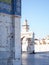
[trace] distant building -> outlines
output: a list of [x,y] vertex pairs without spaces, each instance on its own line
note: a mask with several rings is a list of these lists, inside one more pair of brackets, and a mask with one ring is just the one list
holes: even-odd
[[49,36],[48,34],[45,38],[45,43],[48,44],[49,44]]
[[[33,52],[34,46],[34,32],[29,32],[29,27],[28,22],[29,21],[25,20],[22,26],[21,37],[22,41],[21,39],[22,45],[22,52]],[[22,40],[22,38],[23,38],[23,39]]]
[[45,52],[49,51],[49,35],[42,39],[35,38],[35,36],[34,32],[30,32],[29,29],[28,21],[26,20],[25,20],[22,26],[21,37],[22,50],[22,52],[26,52],[30,53],[35,52]]
[[37,45],[40,43],[40,40],[36,38],[35,37],[34,44]]

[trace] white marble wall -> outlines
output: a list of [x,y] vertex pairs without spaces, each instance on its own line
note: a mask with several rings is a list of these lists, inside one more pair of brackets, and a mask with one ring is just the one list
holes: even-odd
[[3,65],[21,65],[21,48],[20,35],[20,18],[16,17],[6,14],[0,13],[0,64]]
[[20,24],[20,18],[15,17],[14,21],[15,19],[15,59],[14,63],[13,61],[14,65],[21,65],[21,41],[20,36],[21,38],[20,33],[21,32],[20,29],[21,29]]
[[42,45],[34,45],[34,51],[37,52],[48,52],[49,50],[49,44],[44,44]]

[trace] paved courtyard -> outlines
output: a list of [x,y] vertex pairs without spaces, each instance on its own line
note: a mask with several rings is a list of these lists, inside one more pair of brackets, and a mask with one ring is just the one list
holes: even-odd
[[44,53],[38,54],[31,54],[23,53],[22,56],[22,65],[49,65],[49,53],[46,53],[42,54]]

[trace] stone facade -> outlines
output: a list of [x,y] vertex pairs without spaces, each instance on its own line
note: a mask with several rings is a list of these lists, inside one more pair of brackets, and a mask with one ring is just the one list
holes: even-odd
[[20,23],[21,15],[21,0],[0,0],[0,65],[21,65],[21,44],[20,31],[20,25],[21,21]]
[[22,26],[21,37],[22,50],[22,52],[34,53],[35,51],[35,53],[38,52],[48,52],[49,50],[49,35],[42,39],[35,38],[35,36],[34,32],[29,32],[29,26],[27,20],[25,20]]
[[25,20],[22,26],[21,38],[22,40],[21,39],[22,45],[22,52],[27,52],[32,53],[34,48],[34,33],[33,32],[29,32],[29,26],[27,20]]
[[20,37],[20,18],[19,17],[15,17],[7,14],[0,13],[0,65],[21,65],[21,50]]

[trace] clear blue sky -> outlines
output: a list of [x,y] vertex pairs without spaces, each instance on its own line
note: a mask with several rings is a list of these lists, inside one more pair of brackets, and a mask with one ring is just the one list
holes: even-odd
[[34,32],[36,37],[41,38],[47,36],[45,35],[49,35],[49,0],[22,0],[22,7],[21,11],[22,9],[21,14],[22,14],[21,21],[21,26],[26,18],[28,21],[29,26],[30,24],[30,30]]

